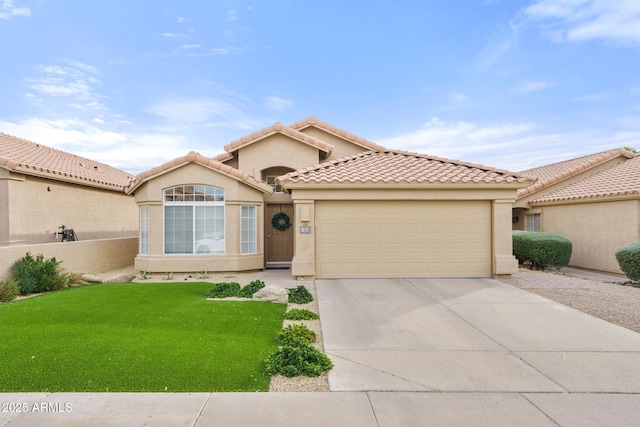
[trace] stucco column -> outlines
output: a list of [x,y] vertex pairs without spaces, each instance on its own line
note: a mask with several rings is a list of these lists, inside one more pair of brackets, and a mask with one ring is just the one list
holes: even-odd
[[315,235],[316,231],[315,226],[315,221],[314,200],[294,200],[295,217],[294,240],[294,254],[292,262],[292,275],[301,278],[315,276]]
[[492,215],[493,239],[492,246],[493,258],[493,275],[508,275],[518,273],[518,264],[517,259],[513,256],[512,243],[512,212],[513,200],[493,200]]

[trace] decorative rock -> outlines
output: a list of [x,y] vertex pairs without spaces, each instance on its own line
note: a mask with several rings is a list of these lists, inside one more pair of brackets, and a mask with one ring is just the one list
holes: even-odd
[[85,273],[84,273],[79,277],[83,280],[90,283],[102,283],[102,278],[98,276]]
[[109,278],[103,279],[103,283],[107,284],[122,283],[129,283],[133,281],[136,277],[136,274],[123,274]]
[[288,290],[280,287],[276,285],[268,285],[254,293],[252,299],[260,301],[267,301],[277,303],[281,303],[288,304]]

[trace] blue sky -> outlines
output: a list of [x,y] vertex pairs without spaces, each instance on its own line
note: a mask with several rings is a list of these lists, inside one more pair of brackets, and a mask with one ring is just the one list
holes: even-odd
[[515,171],[625,145],[640,148],[640,0],[583,0],[311,1],[275,0],[173,1],[0,0],[0,131],[110,164],[134,174],[194,151],[210,157],[222,152],[225,144],[275,122],[290,123],[311,116],[388,147],[483,164]]

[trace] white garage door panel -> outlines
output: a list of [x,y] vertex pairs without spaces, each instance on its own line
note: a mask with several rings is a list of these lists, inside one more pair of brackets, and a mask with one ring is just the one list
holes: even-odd
[[491,208],[488,201],[445,201],[343,202],[318,201],[316,205],[316,276],[324,278],[343,277],[490,277]]

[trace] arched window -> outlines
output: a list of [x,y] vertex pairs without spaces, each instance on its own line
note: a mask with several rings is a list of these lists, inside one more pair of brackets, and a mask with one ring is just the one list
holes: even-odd
[[185,185],[164,189],[164,254],[206,254],[225,255],[225,227],[224,190],[216,187],[201,185]]

